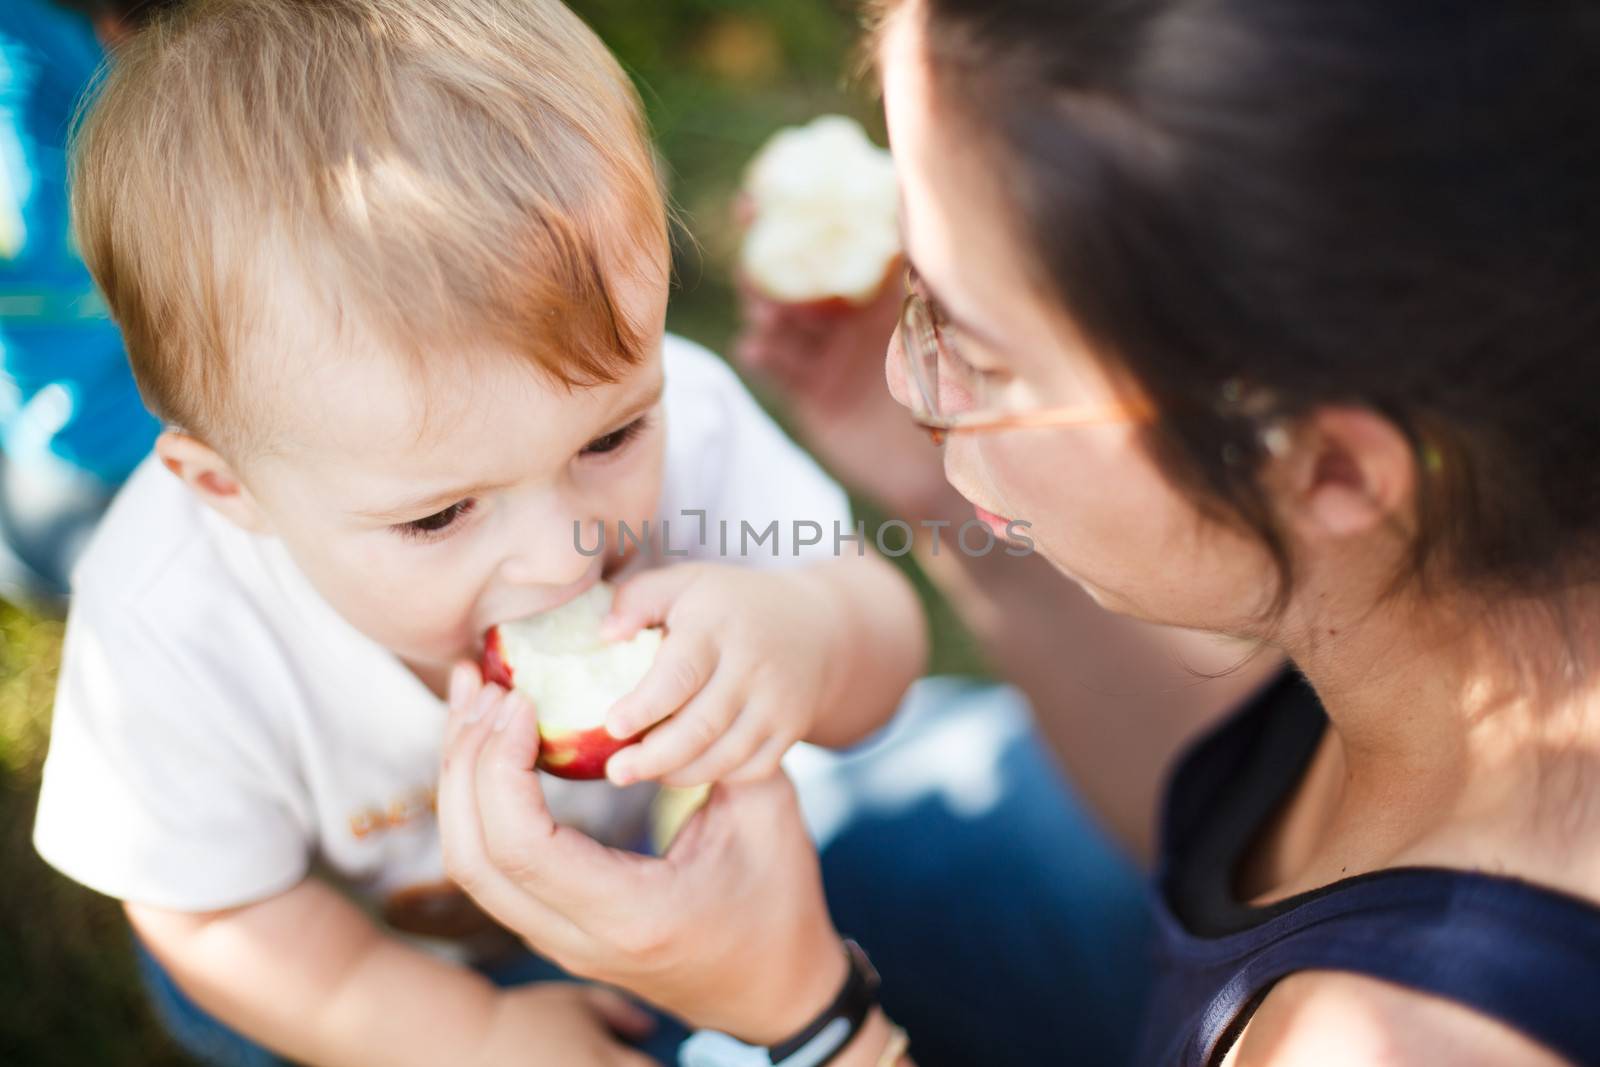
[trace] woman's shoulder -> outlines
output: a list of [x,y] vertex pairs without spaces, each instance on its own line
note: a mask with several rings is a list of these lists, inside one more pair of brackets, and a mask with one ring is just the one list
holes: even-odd
[[1506,1024],[1456,1002],[1362,975],[1330,971],[1305,971],[1284,978],[1265,996],[1223,1062],[1222,1067],[1343,1067],[1354,1062],[1374,1067],[1431,1067],[1445,1062],[1456,1067],[1560,1067],[1568,1062]]
[[[1368,973],[1320,969],[1317,961],[1274,984],[1251,1014],[1223,1067],[1330,1067],[1354,1062],[1384,1067],[1427,1065],[1552,1067],[1569,1061],[1528,1035],[1533,1032],[1569,1051],[1583,1046],[1592,1027],[1572,1025],[1568,1013],[1592,996],[1600,975],[1592,961],[1600,939],[1600,872],[1586,850],[1567,847],[1518,821],[1487,817],[1448,823],[1366,876],[1338,884],[1388,914],[1356,934],[1368,938],[1386,929],[1382,947],[1361,950],[1392,960]],[[1497,962],[1516,973],[1536,974],[1532,996],[1472,977],[1492,972]]]

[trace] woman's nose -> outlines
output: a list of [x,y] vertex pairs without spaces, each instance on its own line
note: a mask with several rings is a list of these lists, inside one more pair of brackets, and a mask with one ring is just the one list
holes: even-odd
[[890,393],[894,400],[902,406],[910,410],[912,402],[899,328],[892,336],[886,353],[885,364],[885,378]]

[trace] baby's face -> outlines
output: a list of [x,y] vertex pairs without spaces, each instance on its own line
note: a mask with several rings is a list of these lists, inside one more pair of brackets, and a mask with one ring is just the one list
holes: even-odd
[[606,559],[579,552],[573,526],[581,523],[584,547],[594,551],[596,522],[605,522],[611,549],[619,519],[636,529],[655,514],[661,484],[665,434],[661,406],[661,329],[652,330],[650,357],[614,384],[567,390],[512,354],[489,351],[430,352],[419,365],[452,368],[421,373],[402,356],[374,351],[321,360],[280,387],[288,448],[250,459],[241,472],[269,533],[279,537],[312,585],[350,623],[430,678],[461,657],[475,656],[488,626],[557,606],[597,582]]

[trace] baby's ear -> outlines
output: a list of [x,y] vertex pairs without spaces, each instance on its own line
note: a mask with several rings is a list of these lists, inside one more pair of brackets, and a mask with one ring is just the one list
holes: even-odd
[[160,434],[155,445],[155,452],[165,467],[181,479],[210,507],[243,529],[256,533],[270,533],[265,514],[228,462],[220,454],[197,438],[179,431],[168,430]]

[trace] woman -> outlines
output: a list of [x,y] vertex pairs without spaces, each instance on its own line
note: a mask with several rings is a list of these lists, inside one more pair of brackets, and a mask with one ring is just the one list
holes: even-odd
[[[886,11],[878,48],[916,286],[887,363],[891,392],[946,438],[945,474],[984,514],[1026,518],[1040,552],[1106,608],[1141,619],[1245,637],[1282,649],[1296,664],[1181,760],[1170,783],[1159,866],[1162,971],[1139,1062],[1167,1066],[1600,1063],[1600,687],[1593,617],[1600,532],[1596,342],[1600,337],[1600,215],[1587,205],[1600,166],[1600,10],[1587,1],[1391,0],[1079,0],[1071,5],[986,0],[901,0]],[[882,1013],[829,1012],[852,972],[823,908],[814,863],[784,783],[720,790],[664,862],[622,857],[551,826],[527,768],[535,740],[526,712],[499,734],[456,715],[440,800],[454,871],[485,906],[573,969],[628,987],[695,1022],[763,1046],[802,1038],[815,1020],[853,1035],[806,1061],[843,1065],[908,1062]],[[722,1062],[768,1062],[764,1052],[730,1052]]]

